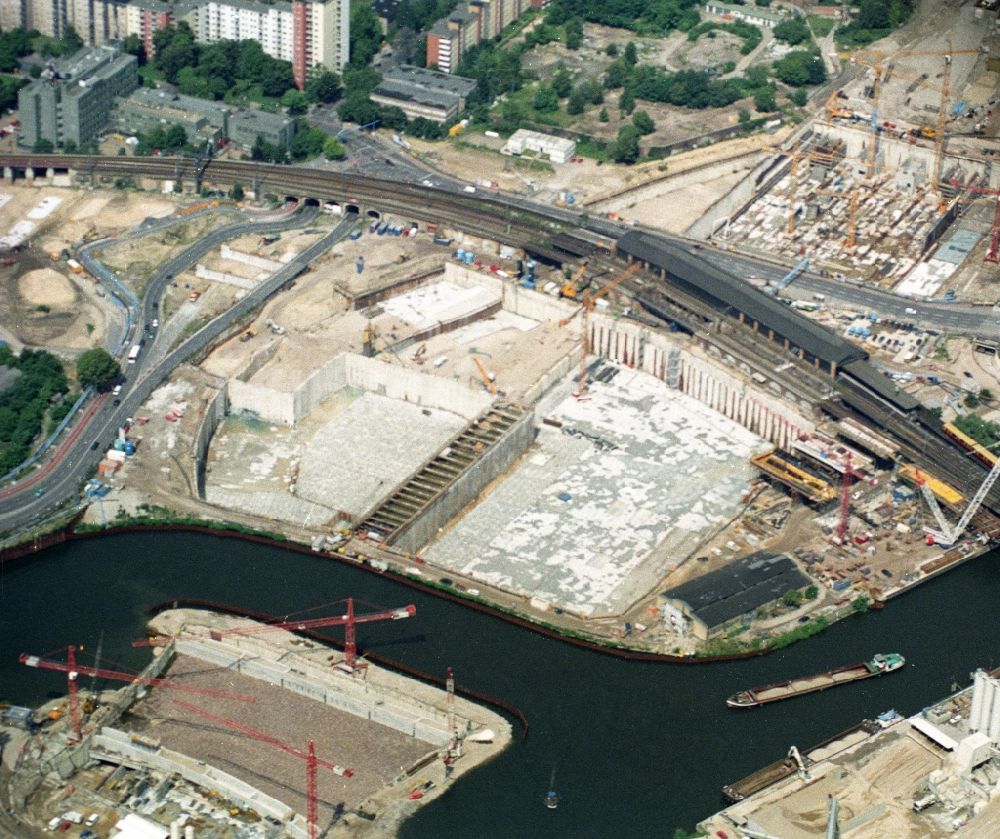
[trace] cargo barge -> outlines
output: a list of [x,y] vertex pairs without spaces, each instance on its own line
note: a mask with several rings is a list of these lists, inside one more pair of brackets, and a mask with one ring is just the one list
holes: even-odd
[[844,684],[885,674],[902,668],[905,664],[903,656],[897,653],[881,654],[876,654],[870,661],[859,663],[818,674],[770,684],[738,692],[727,699],[727,705],[732,708],[748,708],[786,699]]

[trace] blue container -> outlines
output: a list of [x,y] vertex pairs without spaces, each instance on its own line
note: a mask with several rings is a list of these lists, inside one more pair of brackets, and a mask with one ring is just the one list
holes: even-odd
[[136,450],[136,447],[133,441],[130,440],[125,443],[124,449],[126,456],[133,456]]
[[113,448],[118,451],[123,451],[125,448],[125,442],[120,438],[116,438],[113,444]]
[[466,265],[472,265],[476,256],[471,252],[466,252],[464,260]]

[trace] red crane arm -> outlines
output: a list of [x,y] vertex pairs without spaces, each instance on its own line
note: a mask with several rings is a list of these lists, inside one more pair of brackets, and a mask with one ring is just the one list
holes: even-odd
[[[350,623],[364,623],[385,620],[398,620],[415,616],[416,607],[411,604],[400,608],[376,613],[353,616],[349,614],[302,620],[292,620],[260,625],[223,630],[212,630],[209,636],[215,640],[225,636],[236,635],[246,635],[275,630],[300,630],[342,625]],[[156,646],[171,642],[175,637],[162,635],[151,638],[140,639],[132,642],[133,647]],[[176,636],[181,637],[202,638],[202,636]]]
[[68,673],[71,680],[75,680],[79,675],[130,682],[137,682],[145,685],[164,688],[216,698],[231,699],[247,702],[256,701],[251,696],[212,689],[180,684],[174,680],[161,678],[143,677],[129,673],[89,667],[77,664],[73,665],[43,659],[37,656],[22,653],[19,657],[20,662],[30,667]]
[[[174,699],[173,703],[199,715],[245,735],[274,746],[297,758],[308,761],[311,757],[306,753],[287,744],[276,738],[237,722],[217,715],[185,701]],[[324,767],[343,777],[353,777],[353,770],[334,764],[317,757],[313,757],[317,765]]]

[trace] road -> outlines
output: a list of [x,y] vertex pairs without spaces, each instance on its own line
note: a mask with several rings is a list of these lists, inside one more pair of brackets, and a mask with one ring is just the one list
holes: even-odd
[[[891,320],[913,323],[917,327],[933,329],[950,333],[960,333],[988,340],[1000,340],[999,314],[988,306],[973,306],[955,303],[913,301],[854,282],[823,277],[806,271],[782,292],[783,296],[799,299],[811,299],[814,294],[822,294],[828,303],[863,313],[874,313]],[[723,250],[709,245],[702,245],[699,252],[703,259],[741,277],[755,276],[773,282],[781,279],[789,270],[787,266],[765,262],[760,258]]]
[[[82,438],[82,444],[59,449],[64,454],[57,467],[43,468],[40,481],[33,476],[23,483],[24,491],[0,500],[0,532],[24,528],[67,502],[78,499],[82,484],[94,471],[104,452],[112,443],[125,419],[134,415],[139,407],[179,364],[202,351],[239,320],[260,306],[269,297],[307,268],[311,262],[351,231],[357,220],[356,216],[348,215],[327,235],[313,244],[224,313],[213,320],[179,346],[156,361],[153,352],[142,353],[135,365],[126,365],[127,381],[119,399],[105,399],[91,413],[89,421],[73,429],[73,439]],[[158,301],[170,279],[194,263],[211,249],[227,239],[257,231],[273,231],[309,225],[314,219],[318,209],[311,206],[283,220],[242,223],[221,228],[162,265],[148,285],[133,327],[132,339],[142,334],[156,314]]]

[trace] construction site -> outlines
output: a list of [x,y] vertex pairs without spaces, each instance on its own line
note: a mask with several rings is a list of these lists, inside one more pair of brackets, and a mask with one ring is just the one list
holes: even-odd
[[726,788],[725,795],[737,802],[702,822],[698,827],[710,835],[722,834],[764,838],[806,839],[824,832],[827,836],[850,835],[864,839],[891,836],[957,837],[967,839],[996,835],[1000,827],[1000,814],[996,794],[1000,776],[995,749],[1000,730],[1000,707],[997,703],[997,672],[976,671],[973,684],[906,719],[893,710],[858,725],[812,749],[791,748],[787,757]]
[[[40,709],[5,711],[5,730],[17,748],[4,750],[11,770],[10,799],[16,810],[51,830],[83,822],[105,835],[112,826],[134,835],[199,837],[212,838],[358,836],[383,829],[445,789],[456,777],[497,755],[511,740],[511,724],[501,715],[456,695],[450,670],[443,689],[391,672],[357,656],[354,645],[355,624],[413,617],[413,606],[368,613],[349,601],[344,615],[268,624],[201,610],[175,609],[159,614],[150,625],[150,638],[135,642],[156,648],[157,656],[139,676],[87,666],[71,646],[64,661],[23,655],[27,666],[68,673],[69,699]],[[292,632],[344,625],[348,639],[343,655],[317,639]],[[94,692],[76,688],[77,676],[134,682],[123,689]],[[68,793],[57,779],[74,779]]]
[[954,11],[956,20],[946,33],[926,34],[913,49],[881,48],[837,55],[854,78],[832,92],[816,118],[780,154],[760,164],[726,200],[732,212],[714,212],[700,222],[714,240],[725,247],[796,256],[831,276],[886,289],[909,299],[996,300],[996,271],[980,269],[984,257],[996,265],[1000,243],[1000,216],[994,159],[1000,110],[995,105],[1000,70],[994,57],[1000,44],[984,9],[967,4]]

